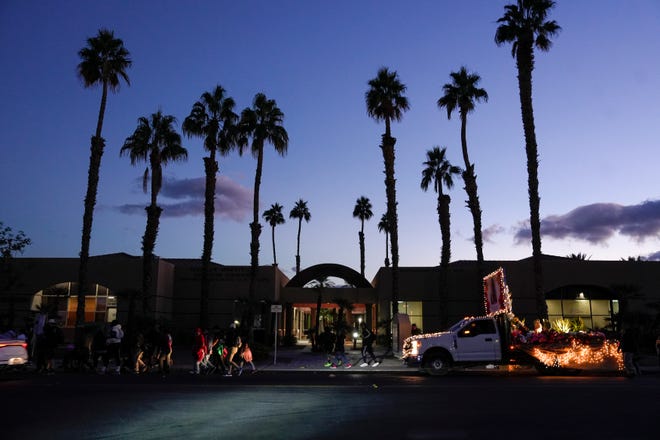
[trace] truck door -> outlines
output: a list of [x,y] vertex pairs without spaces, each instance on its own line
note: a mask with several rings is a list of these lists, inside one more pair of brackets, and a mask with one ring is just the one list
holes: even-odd
[[497,361],[501,360],[500,341],[493,319],[478,319],[469,322],[458,331],[456,335],[456,356],[458,361]]

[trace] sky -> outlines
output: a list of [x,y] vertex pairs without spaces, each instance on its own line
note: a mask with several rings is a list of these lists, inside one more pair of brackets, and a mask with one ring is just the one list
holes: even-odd
[[[365,104],[367,84],[382,66],[398,73],[411,107],[391,129],[397,139],[395,167],[401,267],[439,265],[441,245],[435,193],[419,189],[426,152],[435,146],[445,147],[451,164],[463,167],[458,113],[449,118],[436,104],[451,73],[463,67],[479,75],[489,97],[468,116],[467,139],[470,158],[475,165],[482,215],[485,260],[516,260],[531,256],[526,164],[515,61],[509,45],[497,47],[493,37],[508,0],[334,1],[84,1],[68,0],[59,2],[8,0],[0,2],[0,222],[32,239],[22,257],[78,257],[90,148],[100,105],[101,88],[85,88],[77,75],[78,51],[103,27],[114,31],[131,55],[130,82],[108,97],[102,135],[106,139],[90,248],[91,256],[119,252],[140,256],[149,199],[140,186],[145,165],[132,166],[118,151],[137,126],[137,119],[160,110],[177,118],[178,128],[202,94],[220,84],[235,101],[237,114],[260,92],[275,100],[285,116],[283,124],[289,135],[288,153],[283,157],[266,145],[260,199],[260,214],[275,203],[283,204],[286,223],[274,229],[278,266],[291,278],[295,273],[297,221],[288,217],[297,199],[306,200],[312,219],[302,225],[300,252],[302,269],[319,263],[338,263],[360,271],[359,220],[351,216],[358,197],[369,197],[375,217],[365,223],[367,280],[385,263],[385,235],[376,228],[386,206],[382,153],[378,145],[385,126],[368,117]],[[537,52],[533,81],[533,99],[538,147],[543,253],[561,256],[582,253],[592,260],[617,260],[630,257],[660,259],[660,188],[657,169],[660,159],[660,5],[656,0],[559,0],[550,15],[562,28],[549,52]],[[199,258],[202,252],[204,167],[202,139],[183,137],[189,160],[167,165],[159,203],[164,209],[154,253],[164,258]],[[234,153],[219,159],[213,262],[229,265],[248,265],[255,158]],[[460,178],[451,190],[452,261],[476,259],[471,218]],[[271,229],[263,219],[259,264],[273,264]]]

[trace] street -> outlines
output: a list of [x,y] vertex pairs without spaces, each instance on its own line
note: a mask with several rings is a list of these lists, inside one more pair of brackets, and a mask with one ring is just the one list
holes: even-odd
[[555,440],[560,436],[618,439],[657,439],[659,383],[657,374],[630,379],[618,376],[572,377],[550,377],[527,375],[458,374],[440,378],[414,374],[359,374],[262,372],[239,377],[195,376],[180,373],[164,378],[158,375],[122,376],[65,373],[52,376],[27,375],[0,379],[0,393],[3,401],[2,438],[151,439],[178,438],[197,439],[218,438],[281,439],[380,438],[419,439],[460,439],[518,437]]

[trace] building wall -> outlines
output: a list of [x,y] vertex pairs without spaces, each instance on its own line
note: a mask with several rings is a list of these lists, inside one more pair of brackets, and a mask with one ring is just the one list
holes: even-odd
[[[616,285],[629,285],[636,287],[639,297],[631,301],[631,309],[642,310],[649,302],[660,301],[660,262],[596,261],[581,261],[555,257],[544,257],[544,285],[546,292],[568,285],[595,285],[617,292]],[[175,328],[185,330],[192,329],[199,324],[201,263],[199,259],[155,259],[152,309],[155,317],[169,320]],[[12,263],[18,280],[9,291],[0,292],[0,314],[6,317],[11,297],[14,301],[17,326],[29,321],[32,297],[39,291],[59,283],[70,281],[77,282],[79,258],[15,258]],[[225,328],[233,321],[241,318],[241,312],[249,297],[250,266],[226,266],[212,263],[210,275],[211,285],[209,304],[210,324]],[[121,298],[123,292],[141,290],[142,258],[125,254],[112,254],[90,257],[88,282],[105,286],[120,296],[118,318],[123,321],[127,318],[128,301]],[[439,267],[400,267],[399,301],[421,301],[423,305],[424,331],[439,331],[440,302],[438,298]],[[448,272],[448,319],[452,323],[465,316],[484,314],[482,286],[473,261],[458,261],[450,264]],[[272,328],[270,303],[316,303],[316,294],[312,289],[286,288],[289,278],[275,266],[259,266],[256,298],[263,313],[262,328]],[[530,322],[536,318],[532,258],[518,261],[485,261],[485,275],[500,267],[504,268],[511,294],[514,313]],[[347,289],[333,289],[323,297],[324,303],[340,296],[354,303],[376,304],[377,322],[389,318],[391,291],[391,268],[381,268],[372,282],[373,288]]]

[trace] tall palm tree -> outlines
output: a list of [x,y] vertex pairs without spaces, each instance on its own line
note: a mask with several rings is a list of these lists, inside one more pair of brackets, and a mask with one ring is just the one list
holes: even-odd
[[450,214],[449,207],[451,199],[449,195],[443,193],[443,186],[449,190],[454,186],[453,176],[461,173],[461,168],[452,165],[446,157],[446,147],[441,148],[436,146],[426,152],[427,160],[422,164],[426,167],[422,170],[421,188],[426,192],[432,184],[434,191],[438,194],[437,207],[438,219],[441,231],[442,241],[442,248],[440,265],[446,268],[449,264],[451,253],[450,248]]
[[273,262],[274,265],[277,265],[275,245],[275,226],[285,223],[285,219],[282,212],[283,206],[277,203],[274,204],[270,206],[272,207],[263,213],[263,218],[271,225],[272,231]]
[[360,272],[363,278],[365,275],[365,253],[364,230],[364,221],[370,219],[373,215],[371,201],[366,197],[362,196],[357,199],[353,212],[353,218],[359,218],[361,222],[361,228],[359,232],[360,261]]
[[477,256],[477,285],[480,292],[482,287],[483,269],[483,246],[481,214],[475,170],[469,158],[466,135],[467,115],[475,109],[475,102],[483,101],[487,103],[488,95],[484,89],[477,87],[481,77],[475,73],[469,73],[465,67],[461,67],[458,72],[451,72],[452,82],[443,86],[443,96],[438,99],[437,104],[439,108],[446,108],[449,120],[454,110],[458,109],[461,120],[461,143],[465,169],[462,174],[468,199],[467,204],[473,218],[474,240]]
[[441,149],[437,146],[427,152],[427,161],[424,162],[425,167],[422,172],[421,188],[426,192],[431,184],[438,195],[437,206],[438,218],[440,226],[442,241],[442,246],[439,277],[439,298],[440,308],[439,312],[441,329],[446,327],[448,315],[447,310],[448,289],[447,284],[447,272],[451,256],[450,233],[450,212],[449,208],[451,199],[449,195],[443,193],[443,186],[450,190],[453,186],[453,175],[460,174],[461,168],[451,165],[446,156],[446,148]]
[[118,92],[121,80],[131,85],[126,71],[132,64],[129,52],[125,49],[122,40],[114,37],[114,32],[101,28],[96,36],[87,39],[87,46],[81,49],[78,54],[81,60],[77,67],[78,75],[86,88],[100,85],[102,89],[101,101],[95,134],[91,140],[91,149],[86,198],[85,196],[78,282],[78,297],[76,319],[76,345],[81,347],[83,326],[85,319],[85,298],[87,291],[87,275],[91,234],[93,219],[93,213],[96,202],[101,161],[105,144],[105,140],[101,136],[108,91]]
[[387,213],[389,221],[392,259],[392,309],[393,315],[398,314],[398,280],[399,276],[398,269],[399,259],[396,191],[394,174],[395,148],[396,139],[391,136],[391,121],[401,121],[404,112],[409,109],[408,99],[403,95],[407,87],[400,81],[398,75],[395,71],[391,72],[385,67],[378,70],[377,76],[368,82],[369,88],[365,94],[365,98],[368,115],[376,120],[385,122],[385,132],[382,136],[381,146],[385,167],[385,181],[387,201]]
[[303,220],[309,222],[311,218],[311,214],[308,208],[306,201],[299,199],[290,213],[290,218],[294,218],[298,219],[297,245],[296,262],[296,276],[300,271],[300,245],[301,225]]
[[379,232],[385,232],[385,256],[384,263],[386,267],[390,266],[388,241],[389,239],[389,227],[388,218],[387,214],[383,214],[377,226]]
[[[250,251],[251,259],[251,265],[249,291],[250,304],[254,304],[256,297],[256,279],[258,267],[259,239],[262,227],[259,221],[259,194],[262,172],[264,147],[265,143],[270,143],[278,154],[285,156],[288,146],[288,134],[283,125],[284,114],[277,105],[275,100],[269,99],[262,93],[257,93],[253,100],[252,108],[246,108],[242,111],[239,126],[240,133],[239,144],[239,153],[242,154],[244,148],[248,147],[248,140],[251,139],[250,151],[257,160],[257,166],[255,174],[253,201],[253,220],[250,225],[251,233]],[[248,316],[249,336],[251,342],[253,338],[253,316]],[[250,315],[254,312],[249,310]]]
[[516,4],[505,5],[505,14],[496,21],[500,24],[496,30],[495,41],[498,46],[507,43],[512,43],[512,55],[516,60],[523,127],[524,131],[528,178],[528,191],[530,210],[530,226],[532,238],[533,259],[537,313],[540,318],[547,319],[548,314],[543,287],[543,281],[540,220],[540,203],[538,175],[538,154],[532,100],[532,72],[534,68],[534,48],[547,52],[552,44],[550,39],[562,29],[554,20],[547,20],[549,13],[556,3],[551,0],[517,0]]
[[181,145],[181,137],[174,128],[176,121],[175,116],[165,115],[159,110],[148,118],[143,116],[138,119],[138,125],[133,134],[126,139],[120,151],[121,156],[128,155],[132,165],[145,161],[147,165],[143,177],[143,191],[147,192],[148,183],[150,183],[150,205],[146,207],[147,215],[147,223],[142,242],[143,256],[142,309],[144,314],[148,313],[151,285],[153,252],[158,232],[159,220],[162,210],[157,204],[157,197],[162,187],[162,168],[170,162],[187,160],[187,150]]
[[225,91],[219,84],[212,91],[203,93],[198,101],[194,103],[190,115],[186,117],[182,125],[183,133],[189,137],[200,137],[204,139],[204,147],[209,153],[209,157],[204,157],[205,178],[204,227],[204,239],[202,257],[200,304],[200,325],[203,329],[208,327],[208,307],[210,287],[209,273],[214,236],[214,227],[216,180],[216,175],[219,169],[216,154],[226,155],[237,145],[236,128],[238,116],[234,111],[235,103],[233,99],[227,96]]

